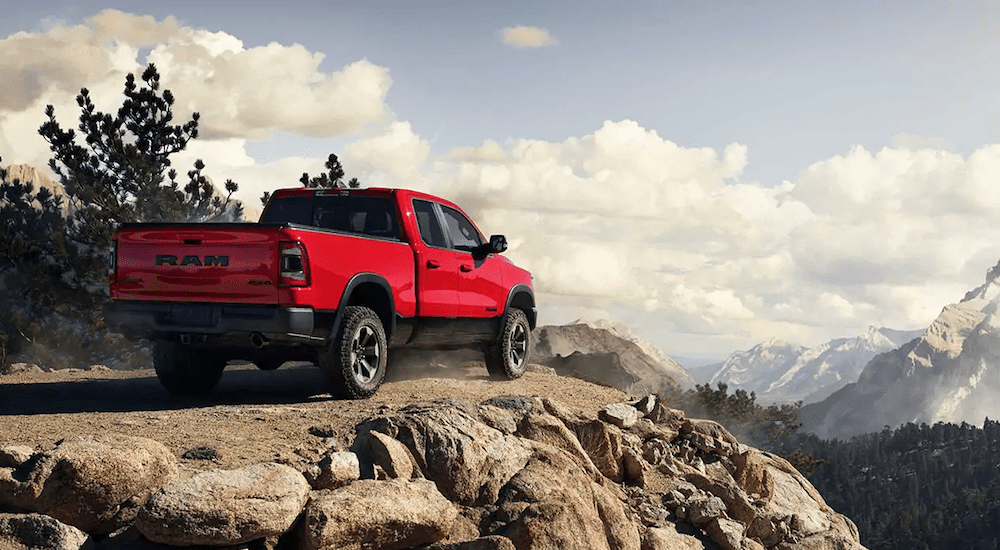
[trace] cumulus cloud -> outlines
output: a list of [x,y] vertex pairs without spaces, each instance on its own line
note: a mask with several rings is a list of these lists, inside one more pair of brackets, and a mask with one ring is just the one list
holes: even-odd
[[77,26],[57,25],[42,33],[18,33],[0,40],[0,72],[6,83],[0,89],[0,136],[19,136],[19,140],[0,138],[5,157],[40,165],[46,164],[47,146],[36,133],[46,104],[55,104],[60,121],[71,127],[78,114],[73,99],[82,87],[88,87],[98,108],[113,111],[120,103],[125,74],[140,72],[149,61],[156,64],[161,74],[162,87],[173,90],[177,99],[175,119],[187,119],[194,110],[202,113],[201,139],[261,139],[274,132],[320,137],[355,135],[371,127],[379,127],[392,119],[384,101],[391,83],[388,69],[361,59],[329,74],[319,69],[324,56],[299,45],[270,44],[247,49],[239,39],[226,33],[182,26],[172,17],[161,20],[108,9]]
[[703,352],[708,342],[740,348],[773,337],[811,345],[833,338],[854,335],[871,323],[909,330],[929,323],[945,304],[958,300],[1000,256],[995,243],[1000,241],[1000,200],[991,187],[1000,175],[1000,146],[986,146],[966,157],[940,149],[891,146],[874,153],[859,146],[804,168],[794,180],[774,187],[744,180],[741,173],[750,160],[746,147],[735,142],[722,149],[682,147],[634,121],[607,122],[589,135],[554,142],[525,139],[456,148],[421,167],[415,159],[426,159],[426,144],[402,124],[379,139],[364,138],[359,146],[372,177],[406,174],[394,184],[415,187],[453,199],[467,209],[485,233],[506,233],[511,243],[508,256],[533,271],[543,308],[543,322],[565,322],[600,310],[636,325],[677,353]]
[[528,26],[517,26],[505,28],[500,31],[501,39],[503,43],[517,48],[538,48],[558,45],[559,41],[549,33],[548,29]]

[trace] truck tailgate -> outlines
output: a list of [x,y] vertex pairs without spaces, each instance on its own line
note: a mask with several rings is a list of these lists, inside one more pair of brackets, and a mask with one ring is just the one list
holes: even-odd
[[120,229],[116,243],[117,278],[111,286],[112,298],[123,300],[163,300],[193,302],[231,302],[265,304],[276,304],[278,299],[277,283],[280,231],[273,227],[261,227],[255,224],[164,224]]

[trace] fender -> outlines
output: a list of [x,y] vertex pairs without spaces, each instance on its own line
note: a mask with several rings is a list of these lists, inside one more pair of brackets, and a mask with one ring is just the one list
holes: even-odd
[[[396,326],[396,313],[392,288],[386,279],[380,275],[373,273],[358,273],[351,277],[347,284],[341,297],[331,330],[331,336],[335,335],[339,329],[343,319],[343,313],[346,306],[351,305],[349,301],[355,290],[363,284],[369,283],[373,283],[381,287],[385,292],[388,297],[388,304],[389,310],[386,317],[382,318],[384,324],[387,326],[387,339],[395,332]],[[381,316],[382,312],[376,311]]]
[[524,284],[516,284],[509,291],[504,312],[504,321],[511,307],[517,294],[526,293],[530,299],[530,304],[516,304],[525,311],[531,329],[536,328],[537,311],[533,289],[529,286]]

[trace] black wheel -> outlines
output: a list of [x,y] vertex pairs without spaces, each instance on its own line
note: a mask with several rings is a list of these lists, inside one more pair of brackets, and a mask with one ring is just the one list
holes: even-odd
[[325,376],[330,383],[334,394],[352,399],[362,399],[370,397],[375,394],[385,377],[387,361],[387,341],[384,328],[380,319],[372,309],[361,306],[347,306],[345,310],[340,329],[319,358],[319,364]]
[[225,361],[212,358],[201,351],[195,351],[177,342],[161,340],[157,340],[154,345],[153,352],[154,367],[161,385],[171,393],[178,395],[191,395],[208,393],[216,386],[226,366]]
[[497,341],[485,354],[485,362],[489,373],[492,378],[513,380],[522,376],[526,369],[531,348],[531,332],[527,317],[521,309],[511,309],[507,315]]

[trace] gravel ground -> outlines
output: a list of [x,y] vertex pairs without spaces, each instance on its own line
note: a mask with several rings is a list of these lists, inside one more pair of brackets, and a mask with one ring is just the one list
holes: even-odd
[[231,469],[260,462],[282,462],[303,470],[331,448],[345,449],[353,439],[355,425],[372,416],[390,413],[410,403],[449,398],[478,402],[499,395],[548,396],[591,418],[605,405],[629,398],[619,390],[545,372],[545,368],[534,368],[516,381],[490,381],[483,363],[460,358],[442,361],[438,358],[416,356],[392,365],[386,382],[372,399],[356,401],[331,398],[318,367],[288,364],[275,371],[260,371],[251,365],[230,365],[213,393],[200,397],[174,397],[161,388],[153,370],[115,371],[97,367],[40,372],[25,372],[0,376],[0,446],[25,445],[42,450],[52,448],[58,440],[71,436],[111,432],[154,439],[166,445],[181,461],[184,471],[192,472],[213,468]]

